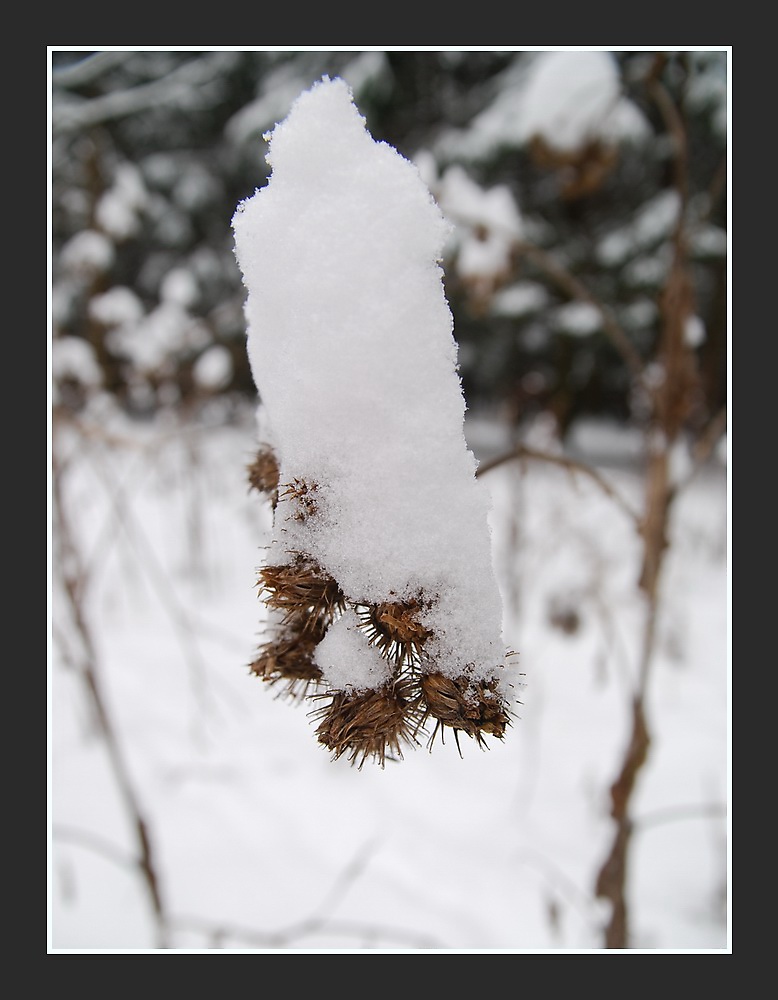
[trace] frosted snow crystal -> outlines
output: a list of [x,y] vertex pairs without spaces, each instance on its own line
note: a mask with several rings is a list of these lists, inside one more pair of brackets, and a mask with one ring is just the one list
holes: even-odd
[[[233,219],[236,253],[247,291],[248,354],[261,405],[263,434],[278,460],[279,491],[268,564],[291,564],[301,553],[339,586],[346,607],[409,604],[415,608],[414,625],[423,632],[430,664],[447,677],[494,683],[505,696],[509,689],[502,636],[502,603],[492,566],[486,489],[475,477],[476,462],[463,437],[465,405],[458,373],[452,317],[443,290],[440,256],[450,229],[416,168],[388,144],[373,140],[344,80],[324,78],[297,98],[287,118],[268,135],[269,182],[239,205]],[[356,649],[374,653],[344,615],[323,639],[321,656],[329,686],[341,690],[386,684],[386,672],[369,658],[357,663]]]

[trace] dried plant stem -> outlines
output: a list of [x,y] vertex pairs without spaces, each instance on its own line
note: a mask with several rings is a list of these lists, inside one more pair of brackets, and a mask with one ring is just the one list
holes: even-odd
[[[590,478],[628,515],[642,539],[642,561],[638,584],[645,598],[645,616],[636,683],[632,694],[628,738],[616,778],[610,786],[611,814],[615,827],[611,847],[596,876],[595,895],[610,902],[611,908],[604,930],[604,945],[610,949],[624,949],[630,945],[630,926],[626,895],[630,846],[635,826],[631,811],[632,798],[640,772],[648,758],[652,738],[645,711],[645,700],[654,653],[660,597],[660,580],[668,545],[668,529],[674,499],[707,459],[726,428],[726,409],[715,415],[693,448],[694,469],[683,483],[674,483],[670,473],[670,454],[692,411],[699,381],[694,354],[685,341],[686,322],[694,309],[694,294],[686,234],[688,151],[686,129],[682,114],[659,79],[665,55],[659,53],[646,86],[664,120],[666,131],[674,142],[674,185],[681,203],[673,239],[673,257],[660,301],[661,331],[655,360],[663,375],[654,385],[644,378],[645,364],[607,308],[574,276],[543,250],[525,243],[517,249],[536,264],[550,280],[572,298],[587,302],[599,310],[607,334],[620,354],[634,379],[641,384],[650,399],[652,415],[647,434],[647,460],[644,478],[644,512],[641,518],[596,470],[565,456],[541,452],[522,444],[478,467],[479,476],[513,459],[531,459],[549,462]],[[716,175],[711,197],[719,194],[724,175]]]
[[689,804],[655,810],[640,817],[633,821],[633,828],[635,833],[644,831],[653,827],[675,822],[683,822],[690,819],[700,819],[723,818],[727,816],[727,808],[724,803],[716,802]]
[[56,453],[53,448],[52,497],[57,536],[63,546],[67,548],[70,557],[60,563],[63,591],[82,646],[79,673],[84,683],[87,696],[104,743],[117,786],[135,832],[138,853],[135,864],[141,873],[154,916],[158,948],[168,948],[168,920],[147,821],[132,781],[123,750],[115,731],[103,692],[94,644],[83,606],[83,581],[78,571],[77,555],[78,551],[66,514],[62,494],[61,471],[58,467]]
[[[586,303],[596,310],[599,314],[604,332],[624,362],[636,381],[642,379],[645,368],[644,360],[636,349],[610,309],[577,277],[550,253],[533,243],[525,240],[520,240],[515,242],[514,251],[515,263],[525,259],[531,261],[545,277],[570,299]],[[456,213],[450,213],[454,218]]]
[[228,941],[241,941],[252,947],[267,949],[293,948],[300,940],[325,934],[331,937],[358,939],[375,944],[382,941],[417,950],[431,949],[438,950],[444,946],[431,936],[387,925],[337,920],[331,918],[341,900],[361,876],[372,858],[376,845],[367,842],[339,875],[325,897],[313,913],[296,923],[272,932],[263,932],[237,925],[218,925],[194,918],[177,918],[175,924],[182,929],[207,934],[213,948],[220,948]]
[[611,815],[615,822],[615,832],[610,850],[599,870],[595,885],[595,895],[611,902],[611,910],[604,934],[604,946],[609,949],[622,949],[629,946],[629,923],[625,889],[626,885],[629,850],[633,829],[629,808],[631,798],[639,772],[647,758],[650,744],[650,738],[644,714],[642,698],[635,698],[632,703],[631,734],[619,774],[610,789],[611,801]]
[[596,297],[578,278],[565,268],[548,253],[539,247],[528,242],[521,242],[517,247],[519,255],[529,259],[559,288],[571,299],[584,302],[596,309],[600,316],[604,331],[636,380],[641,379],[644,371],[644,361],[609,308]]
[[681,493],[699,472],[710,457],[713,451],[726,432],[728,424],[728,410],[724,406],[709,422],[694,445],[692,456],[694,465],[682,481],[676,483],[673,488],[673,496]]
[[[631,813],[631,801],[639,774],[647,759],[652,739],[645,712],[645,699],[654,652],[657,618],[660,600],[660,579],[668,545],[668,527],[675,494],[670,475],[670,453],[689,415],[698,380],[693,354],[685,342],[685,324],[693,309],[693,289],[688,258],[686,220],[688,149],[682,115],[654,72],[647,84],[675,146],[674,179],[680,205],[673,243],[673,258],[660,303],[662,323],[657,358],[663,376],[652,393],[652,420],[648,440],[648,461],[645,480],[645,514],[641,526],[643,556],[639,585],[645,596],[646,616],[637,683],[632,702],[630,734],[619,772],[610,789],[611,816],[616,826],[611,847],[596,877],[595,894],[611,903],[611,912],[603,934],[605,947],[614,950],[630,947],[630,928],[626,894],[629,852],[634,825]],[[657,56],[657,70],[665,57]]]
[[[126,499],[125,492],[114,480],[102,462],[93,459],[93,467],[103,483],[115,517],[115,523],[120,526],[142,571],[148,578],[176,632],[188,666],[192,692],[203,716],[213,709],[213,699],[208,699],[206,666],[197,639],[197,630],[191,616],[181,602],[145,531],[132,512]],[[204,738],[201,730],[196,734],[200,739]]]
[[445,951],[445,946],[436,938],[394,926],[363,921],[338,920],[327,916],[306,918],[295,925],[276,932],[264,932],[236,924],[215,924],[209,921],[192,917],[175,918],[175,926],[182,931],[200,933],[207,937],[209,950],[240,946],[256,949],[274,951],[298,947],[301,941],[323,935],[329,938],[344,939],[348,942],[361,941],[360,949],[390,947],[394,950]]
[[519,444],[508,452],[481,463],[475,473],[479,477],[507,462],[517,459],[530,459],[557,465],[567,470],[572,474],[580,473],[594,482],[610,499],[614,501],[636,527],[640,526],[640,518],[638,514],[598,470],[586,464],[565,455],[541,451],[523,444]]

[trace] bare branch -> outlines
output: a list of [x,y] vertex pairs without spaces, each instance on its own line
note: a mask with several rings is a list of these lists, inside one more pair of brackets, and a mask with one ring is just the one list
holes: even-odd
[[703,221],[711,217],[720,199],[726,190],[728,170],[727,155],[725,152],[710,182],[708,193],[708,201],[705,212],[700,221]]
[[[107,749],[109,761],[118,789],[135,829],[139,852],[138,865],[142,871],[155,918],[160,946],[166,948],[167,934],[167,918],[146,821],[138,795],[135,789],[123,748],[117,736],[102,690],[95,648],[80,596],[83,590],[76,579],[66,580],[65,593],[71,606],[72,617],[82,641],[84,652],[81,672],[88,698]],[[55,452],[53,458],[54,469],[52,490],[59,535],[65,537],[67,547],[76,548],[65,511],[60,469],[59,471]]]
[[596,297],[582,282],[544,250],[528,242],[522,242],[517,246],[520,253],[533,261],[568,297],[587,303],[597,310],[601,317],[604,331],[636,380],[642,378],[644,367],[643,359],[635,348],[609,308]]
[[685,124],[678,108],[666,88],[657,76],[649,81],[648,89],[661,114],[668,132],[672,138],[675,149],[675,153],[673,161],[674,169],[674,185],[681,199],[682,209],[679,213],[678,226],[683,226],[684,211],[688,197],[688,145]]
[[638,832],[667,823],[685,821],[690,819],[725,818],[727,814],[726,804],[714,802],[671,807],[655,810],[633,821],[633,831]]
[[394,942],[398,949],[420,951],[442,951],[446,947],[432,935],[420,934],[395,926],[356,921],[322,919],[302,922],[288,931],[263,932],[237,924],[214,924],[207,920],[194,917],[180,917],[173,920],[175,928],[180,931],[193,931],[206,935],[214,948],[224,947],[224,941],[244,942],[248,946],[259,950],[274,951],[289,949],[301,950],[297,942],[303,939],[324,935],[341,938],[371,942],[378,948],[380,942]]
[[363,846],[340,874],[315,912],[303,920],[276,931],[263,932],[237,925],[216,925],[198,918],[184,917],[175,920],[175,925],[182,930],[191,929],[206,933],[218,946],[225,940],[242,940],[261,948],[271,950],[295,947],[295,941],[324,934],[332,936],[368,939],[375,941],[387,940],[398,942],[417,950],[437,950],[442,947],[431,935],[417,934],[397,927],[352,921],[334,920],[329,916],[349,889],[362,874],[375,848],[374,843],[370,842]]
[[117,866],[128,869],[135,870],[141,867],[137,857],[128,853],[106,839],[91,832],[63,825],[55,825],[52,829],[52,837],[56,840],[73,843],[92,852],[101,856]]
[[608,497],[614,501],[639,530],[641,525],[640,515],[632,509],[628,503],[606,479],[594,468],[568,456],[539,451],[524,444],[520,444],[510,451],[480,464],[475,475],[479,477],[507,462],[517,459],[529,459],[547,462],[562,467],[573,475],[580,473],[592,480]]
[[692,452],[693,467],[683,480],[675,485],[672,492],[674,497],[684,490],[702,469],[710,457],[714,449],[727,430],[728,414],[727,408],[723,407],[709,423],[695,443]]

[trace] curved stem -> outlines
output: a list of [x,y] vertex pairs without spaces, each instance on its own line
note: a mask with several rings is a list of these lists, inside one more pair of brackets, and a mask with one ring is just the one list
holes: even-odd
[[68,524],[62,492],[61,471],[58,466],[56,452],[53,448],[53,463],[52,492],[58,539],[68,549],[70,557],[62,567],[60,575],[74,624],[81,640],[83,652],[79,669],[99,730],[104,741],[117,786],[135,832],[138,850],[137,864],[142,874],[154,916],[157,932],[158,947],[167,948],[168,922],[152,844],[148,831],[148,825],[130,775],[130,771],[121,745],[115,731],[103,691],[94,644],[83,608],[81,588],[82,579],[77,562],[78,551]]
[[492,459],[481,462],[475,475],[479,477],[507,462],[517,459],[531,459],[546,462],[564,468],[573,474],[581,473],[598,485],[603,492],[616,503],[637,528],[640,524],[639,515],[631,508],[627,502],[615,489],[595,468],[568,456],[545,452],[535,449],[524,444],[519,444],[509,451]]

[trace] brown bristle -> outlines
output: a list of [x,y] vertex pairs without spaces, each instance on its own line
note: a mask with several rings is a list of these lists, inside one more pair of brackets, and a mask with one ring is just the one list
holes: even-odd
[[286,682],[280,694],[293,700],[301,700],[307,697],[312,689],[316,688],[321,680],[321,671],[314,661],[314,652],[325,631],[320,624],[306,630],[302,627],[287,627],[277,636],[260,647],[254,660],[250,665],[250,671],[270,685]]
[[381,653],[396,666],[419,663],[422,658],[425,643],[432,634],[418,621],[422,606],[415,600],[400,602],[382,602],[377,604],[360,606],[357,610],[360,621],[360,627],[364,629],[371,644],[377,646]]
[[506,727],[511,724],[504,703],[495,691],[496,681],[471,681],[467,676],[454,679],[437,672],[423,674],[420,681],[423,698],[426,705],[424,719],[431,716],[437,721],[429,743],[431,747],[436,735],[440,730],[442,740],[444,727],[453,728],[458,747],[458,733],[463,732],[475,739],[479,746],[486,747],[485,733],[502,740]]
[[247,475],[250,489],[254,489],[258,492],[270,498],[274,508],[278,500],[279,472],[279,464],[274,452],[268,445],[262,445],[258,451],[254,459],[247,467]]
[[346,753],[351,764],[356,764],[360,770],[367,759],[372,758],[383,767],[388,756],[402,759],[402,746],[417,743],[416,737],[421,727],[417,688],[408,681],[399,681],[379,690],[356,693],[341,692],[329,693],[330,703],[311,714],[320,722],[316,732],[320,743],[332,751],[333,759],[337,759]]
[[303,521],[317,512],[318,506],[316,494],[319,486],[315,483],[309,484],[300,478],[295,478],[280,491],[278,499],[293,502],[295,509],[291,517],[299,521]]
[[308,619],[314,624],[323,618],[329,620],[344,609],[344,596],[337,582],[313,562],[301,558],[292,563],[276,566],[265,566],[260,570],[258,583],[264,600],[268,607],[285,613],[287,618]]

